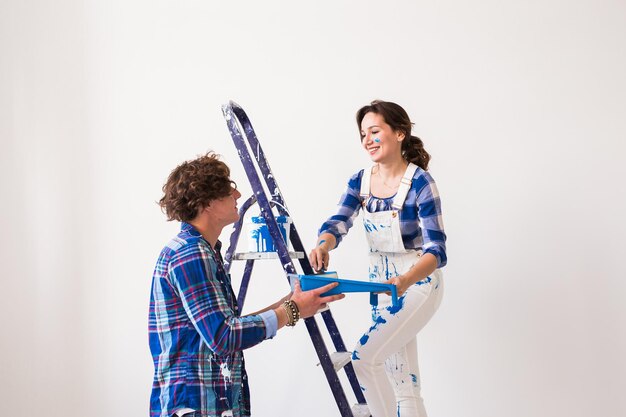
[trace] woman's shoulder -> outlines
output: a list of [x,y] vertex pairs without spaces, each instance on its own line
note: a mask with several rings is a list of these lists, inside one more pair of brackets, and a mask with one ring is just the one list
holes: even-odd
[[348,181],[348,186],[351,188],[356,189],[360,189],[360,187],[364,171],[364,169],[361,169],[351,176],[349,180]]
[[418,166],[414,172],[412,184],[411,188],[417,191],[421,189],[425,186],[429,184],[436,184],[434,179],[429,171],[425,170]]

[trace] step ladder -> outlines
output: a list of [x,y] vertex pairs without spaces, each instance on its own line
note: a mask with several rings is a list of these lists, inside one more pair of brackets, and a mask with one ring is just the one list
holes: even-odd
[[[297,273],[293,261],[297,259],[304,274],[315,275],[313,271],[292,217],[288,211],[279,188],[248,117],[239,105],[231,101],[221,107],[224,117],[253,191],[253,195],[240,207],[240,220],[235,223],[229,246],[225,255],[225,268],[228,273],[234,260],[246,260],[241,284],[237,300],[241,312],[255,261],[263,259],[279,259],[286,275]],[[315,317],[304,319],[309,334],[318,356],[321,365],[342,417],[371,417],[350,359],[352,354],[346,348],[329,307],[319,312],[328,331],[336,352],[330,355],[321,334]],[[260,214],[264,220],[277,251],[258,253],[235,253],[243,225],[244,214],[257,202],[260,208]],[[290,217],[292,221],[290,225],[289,239],[295,251],[289,252],[288,243],[284,240],[272,209],[278,210],[279,215]],[[354,407],[350,407],[337,372],[342,369],[344,370],[358,403]]]

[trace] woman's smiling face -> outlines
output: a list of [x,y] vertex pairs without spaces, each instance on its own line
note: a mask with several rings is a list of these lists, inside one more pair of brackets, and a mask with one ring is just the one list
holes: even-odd
[[393,160],[401,156],[401,147],[404,134],[398,131],[394,132],[392,128],[386,123],[382,115],[372,112],[368,112],[363,118],[361,125],[361,141],[362,145],[369,155],[373,162],[379,163]]

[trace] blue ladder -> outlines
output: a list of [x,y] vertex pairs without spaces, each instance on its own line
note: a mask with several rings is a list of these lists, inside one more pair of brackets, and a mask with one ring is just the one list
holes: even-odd
[[[297,274],[292,258],[298,259],[304,275],[315,275],[313,271],[294,223],[290,224],[289,239],[295,252],[289,252],[287,242],[283,239],[272,208],[276,209],[281,216],[290,216],[281,193],[248,117],[242,108],[236,102],[231,101],[221,107],[224,117],[253,191],[253,195],[240,207],[240,219],[235,224],[230,239],[230,244],[225,256],[225,268],[228,273],[233,260],[246,260],[242,281],[238,296],[239,309],[242,309],[255,260],[271,257],[279,259],[287,276]],[[320,313],[328,331],[336,352],[330,356],[314,316],[304,320],[309,334],[318,356],[321,365],[342,417],[370,417],[369,411],[351,362],[350,358],[329,307]],[[277,253],[237,254],[235,252],[243,224],[244,214],[257,202]],[[354,407],[350,407],[337,373],[342,367],[345,371],[350,385],[358,402]],[[269,199],[263,186],[259,172],[270,193]]]

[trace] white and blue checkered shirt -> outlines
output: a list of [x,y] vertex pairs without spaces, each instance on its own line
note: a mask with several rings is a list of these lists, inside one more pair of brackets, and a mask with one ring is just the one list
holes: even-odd
[[[447,261],[445,241],[447,236],[444,231],[440,198],[435,182],[428,172],[418,167],[414,175],[411,186],[402,208],[399,213],[400,219],[400,226],[404,247],[410,249],[421,250],[425,253],[432,253],[437,259],[439,268],[445,266]],[[320,228],[319,234],[330,233],[335,236],[338,245],[351,227],[362,205],[363,201],[359,194],[364,170],[361,170],[350,178],[347,189],[339,201],[337,213],[329,218]],[[374,212],[392,210],[393,196],[386,198],[380,198],[370,195],[366,202],[367,211]]]

